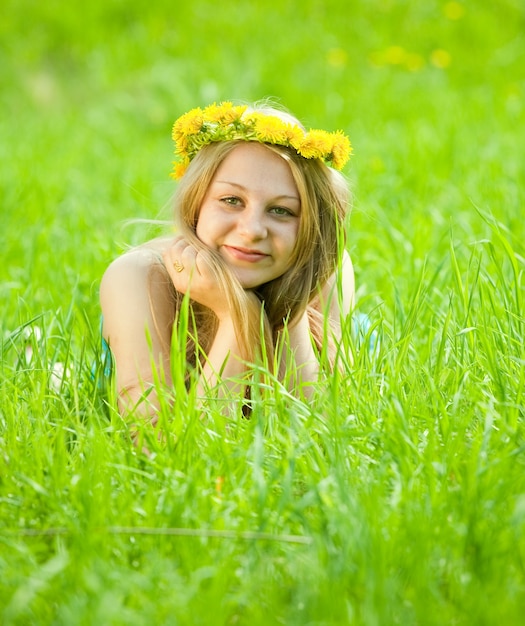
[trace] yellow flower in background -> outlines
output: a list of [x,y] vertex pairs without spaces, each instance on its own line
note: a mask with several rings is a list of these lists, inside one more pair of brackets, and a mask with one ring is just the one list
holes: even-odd
[[388,47],[384,52],[383,57],[385,64],[398,65],[402,64],[405,62],[407,55],[407,51],[402,47],[397,45]]
[[381,66],[394,66],[414,72],[418,71],[424,67],[425,63],[425,59],[419,53],[409,51],[398,45],[392,45],[383,50],[381,50],[374,52],[370,55],[370,60],[374,65]]
[[450,1],[445,4],[443,8],[443,12],[446,18],[453,20],[457,20],[464,16],[465,12],[465,7],[460,3],[456,1]]
[[444,69],[448,67],[451,62],[451,56],[449,52],[445,50],[441,49],[437,49],[431,52],[430,58],[430,62],[436,67],[440,69]]
[[326,55],[326,59],[329,66],[341,68],[346,66],[348,62],[348,54],[344,49],[340,48],[331,48]]

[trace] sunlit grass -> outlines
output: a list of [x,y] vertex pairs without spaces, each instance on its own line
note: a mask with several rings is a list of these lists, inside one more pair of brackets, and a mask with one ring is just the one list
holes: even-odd
[[[521,57],[523,10],[517,2],[329,2],[281,3],[270,9],[235,3],[91,2],[82,9],[55,1],[38,4],[8,1],[0,25],[3,49],[0,82],[6,113],[0,126],[0,250],[0,295],[3,305],[0,326],[0,622],[7,624],[520,624],[525,600],[524,296],[523,199],[524,92]],[[253,99],[274,95],[312,126],[349,132],[356,152],[347,171],[355,197],[347,241],[357,270],[358,312],[366,314],[370,325],[345,324],[339,358],[343,370],[323,379],[311,401],[296,400],[266,371],[252,392],[252,419],[225,418],[218,401],[197,408],[194,390],[176,387],[174,409],[161,415],[167,436],[162,442],[149,435],[150,457],[138,454],[103,377],[97,285],[106,265],[127,246],[144,240],[158,229],[128,219],[170,219],[171,122],[186,109],[220,99]]]

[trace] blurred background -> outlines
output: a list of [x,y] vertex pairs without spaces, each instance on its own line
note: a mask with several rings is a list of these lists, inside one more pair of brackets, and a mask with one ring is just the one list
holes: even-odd
[[173,121],[188,109],[221,100],[250,101],[272,96],[310,126],[348,132],[355,152],[345,171],[355,196],[347,243],[355,262],[360,296],[372,306],[395,298],[394,289],[408,288],[423,263],[439,264],[452,236],[465,247],[486,234],[485,212],[517,234],[522,232],[525,61],[525,4],[518,0],[478,1],[412,0],[270,0],[256,3],[161,0],[92,0],[78,4],[58,1],[4,0],[0,25],[0,255],[0,297],[4,304],[3,327],[11,328],[44,311],[81,306],[94,321],[98,314],[97,289],[104,268],[127,245],[148,239],[153,229],[145,224],[125,225],[126,220],[167,218],[175,182],[169,178],[173,153],[170,134]]

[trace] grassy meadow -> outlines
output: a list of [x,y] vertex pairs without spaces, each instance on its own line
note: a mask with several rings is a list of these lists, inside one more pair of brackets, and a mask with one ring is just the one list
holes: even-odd
[[[525,192],[525,6],[518,0],[311,0],[278,2],[99,0],[81,3],[4,0],[0,25],[0,351],[0,623],[7,625],[242,625],[521,625],[525,603],[525,258],[523,215]],[[320,382],[313,402],[303,404],[272,383],[253,392],[256,399],[252,420],[227,419],[211,404],[202,420],[192,391],[176,390],[174,407],[161,417],[170,436],[148,458],[135,451],[101,381],[98,286],[106,265],[126,248],[156,234],[156,226],[140,221],[170,218],[172,144],[170,134],[174,119],[192,107],[227,99],[250,101],[272,95],[311,127],[346,131],[355,151],[346,171],[355,198],[348,226],[348,247],[356,268],[358,312],[368,314],[372,325],[359,342],[346,327],[343,348],[354,355],[343,372]]]

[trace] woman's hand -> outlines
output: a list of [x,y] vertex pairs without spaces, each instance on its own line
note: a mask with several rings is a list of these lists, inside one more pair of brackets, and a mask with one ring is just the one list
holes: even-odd
[[173,245],[166,249],[163,254],[165,266],[176,290],[180,293],[189,294],[193,300],[213,311],[220,320],[230,317],[230,310],[228,300],[223,288],[218,282],[205,252],[197,249],[183,237],[179,236],[174,241]]

